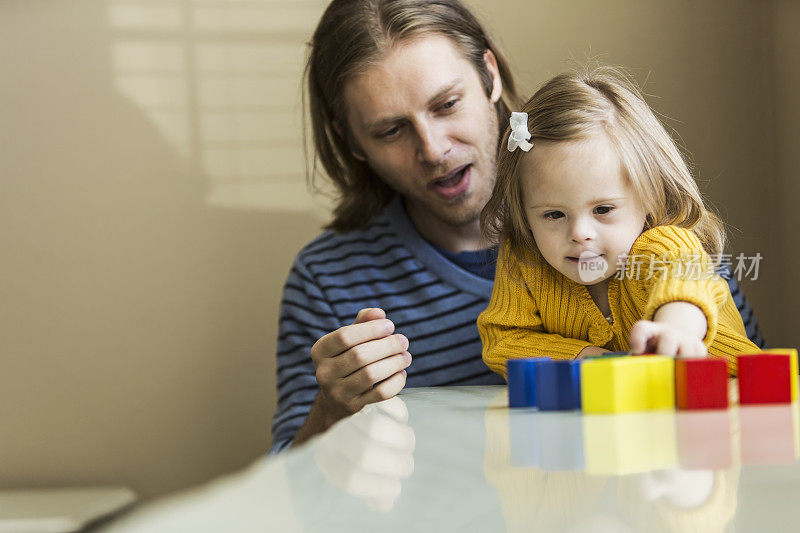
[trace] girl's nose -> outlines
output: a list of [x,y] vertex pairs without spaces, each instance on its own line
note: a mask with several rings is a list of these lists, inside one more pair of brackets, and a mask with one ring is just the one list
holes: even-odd
[[583,242],[587,240],[592,240],[596,238],[596,232],[593,224],[588,220],[583,217],[580,217],[574,220],[570,228],[570,238],[575,242]]

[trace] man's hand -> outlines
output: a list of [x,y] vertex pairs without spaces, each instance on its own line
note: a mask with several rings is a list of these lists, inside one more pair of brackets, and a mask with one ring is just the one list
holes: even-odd
[[707,346],[702,342],[707,330],[707,322],[704,314],[696,305],[686,302],[671,302],[660,307],[651,321],[640,320],[633,325],[630,335],[630,348],[631,354],[653,353],[663,355],[691,357],[707,357]]
[[316,449],[315,460],[320,471],[328,481],[348,494],[364,500],[370,509],[384,513],[391,510],[400,494],[403,481],[411,475],[414,469],[413,452],[415,445],[415,433],[408,423],[408,409],[400,397],[393,397],[388,400],[371,405],[350,419],[334,426],[326,438],[319,443]]
[[310,354],[316,369],[316,376],[319,387],[319,393],[303,426],[294,440],[295,445],[325,430],[338,420],[355,413],[368,404],[382,401],[395,396],[405,386],[406,376],[405,368],[411,364],[411,356],[407,349],[409,345],[408,339],[401,334],[394,334],[394,324],[387,319],[384,311],[377,308],[368,308],[360,311],[352,325],[345,326],[320,338],[311,349]]

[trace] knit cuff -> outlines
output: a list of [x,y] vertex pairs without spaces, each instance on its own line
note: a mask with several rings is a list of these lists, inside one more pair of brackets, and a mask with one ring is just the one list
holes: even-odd
[[643,320],[652,320],[659,308],[668,303],[682,301],[696,305],[705,315],[707,323],[707,330],[703,342],[709,347],[713,341],[717,331],[720,303],[720,293],[719,278],[708,280],[689,280],[672,277],[667,277],[654,283],[650,291],[650,295],[643,316]]

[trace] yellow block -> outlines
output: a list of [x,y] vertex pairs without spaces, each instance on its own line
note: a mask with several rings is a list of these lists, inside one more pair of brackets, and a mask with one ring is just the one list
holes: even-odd
[[584,361],[581,365],[581,400],[584,413],[613,413],[646,410],[650,402],[648,391],[648,366],[643,357],[621,357],[617,358],[601,358]]
[[790,356],[790,392],[791,396],[790,397],[792,402],[796,402],[798,399],[798,390],[800,387],[800,378],[798,375],[798,353],[796,349],[768,349],[763,351],[763,353],[784,354]]
[[673,409],[675,406],[675,363],[673,357],[657,355],[655,356],[637,356],[645,360],[647,366],[648,378],[648,408],[653,410],[668,409]]
[[793,437],[795,458],[800,460],[800,412],[797,405],[793,404],[791,407],[792,411],[792,417]]

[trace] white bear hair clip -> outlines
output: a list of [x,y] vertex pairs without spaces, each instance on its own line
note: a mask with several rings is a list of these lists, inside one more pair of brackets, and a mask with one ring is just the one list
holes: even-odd
[[527,126],[528,118],[528,114],[523,112],[512,112],[510,119],[511,134],[509,135],[507,148],[509,152],[513,152],[518,147],[527,152],[532,148],[533,144],[527,141],[532,137]]

